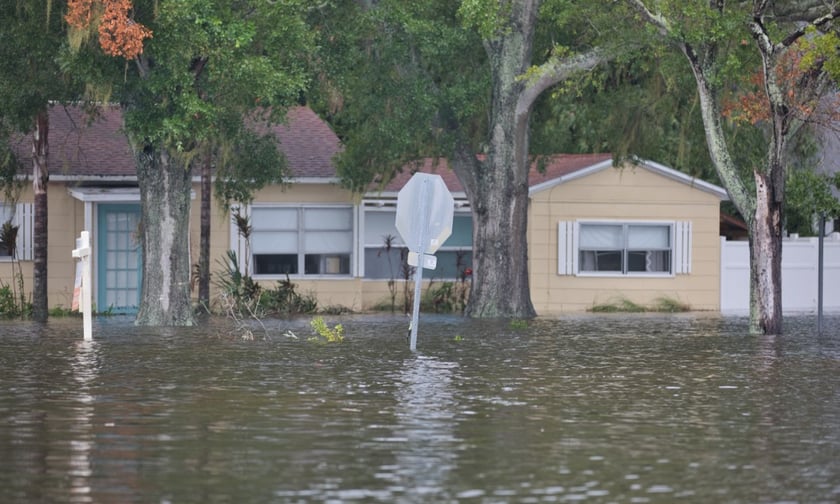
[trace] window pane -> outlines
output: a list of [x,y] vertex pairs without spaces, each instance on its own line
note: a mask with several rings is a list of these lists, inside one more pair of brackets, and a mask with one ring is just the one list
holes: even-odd
[[633,272],[651,272],[670,273],[670,251],[632,251],[628,253],[628,271]]
[[352,232],[348,231],[321,231],[319,232],[307,232],[305,236],[305,253],[349,253],[352,249]]
[[[0,203],[0,225],[10,220],[12,216],[12,206],[4,203]],[[0,239],[0,257],[6,257],[10,256],[9,246]]]
[[348,208],[308,208],[304,210],[304,229],[309,230],[348,230],[352,229],[352,211]]
[[435,270],[428,270],[424,271],[424,276],[430,278],[451,280],[460,278],[463,273],[465,268],[471,268],[472,262],[472,255],[471,251],[439,251],[435,254],[437,258],[437,265]]
[[404,277],[402,252],[404,248],[392,248],[389,253],[380,247],[365,248],[365,270],[364,274],[365,278],[374,279],[400,279]]
[[623,251],[604,251],[580,250],[580,256],[579,267],[580,271],[597,272],[622,272],[622,261]]
[[254,254],[255,274],[298,274],[298,258],[297,254]]
[[339,274],[346,275],[350,273],[350,256],[347,254],[340,255],[318,254],[305,254],[305,269],[304,273],[308,275],[313,274],[331,274],[335,275]]
[[294,208],[260,207],[255,207],[251,209],[251,216],[250,220],[252,228],[256,231],[261,230],[296,230],[298,227],[298,210]]
[[472,217],[469,215],[455,215],[453,222],[452,235],[444,242],[443,246],[448,247],[472,247],[472,233],[473,229],[472,222]]
[[365,217],[364,245],[370,247],[380,247],[384,245],[384,236],[390,234],[396,238],[392,246],[400,246],[404,245],[395,226],[395,212],[369,211],[364,213]]
[[670,225],[631,225],[628,229],[628,248],[633,249],[666,249],[670,248]]
[[621,225],[608,225],[580,224],[580,247],[588,249],[618,249],[623,248],[623,233]]
[[252,234],[251,243],[253,253],[297,253],[298,249],[298,231],[260,231],[254,230]]
[[13,206],[5,203],[0,203],[0,224],[4,223],[10,220],[12,216],[13,212]]

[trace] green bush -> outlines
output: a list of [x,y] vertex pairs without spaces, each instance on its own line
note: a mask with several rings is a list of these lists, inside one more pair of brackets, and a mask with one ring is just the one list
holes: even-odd
[[313,295],[309,294],[301,294],[297,291],[297,287],[288,277],[284,280],[278,281],[276,287],[271,290],[264,290],[261,295],[260,300],[260,304],[265,313],[275,315],[288,316],[292,315],[314,313],[317,309],[317,301]]

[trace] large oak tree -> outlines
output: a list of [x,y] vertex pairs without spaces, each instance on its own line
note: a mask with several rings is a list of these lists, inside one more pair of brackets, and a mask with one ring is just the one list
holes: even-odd
[[[593,27],[621,8],[613,2],[576,2],[565,0],[465,0],[461,2],[430,0],[411,2],[384,0],[362,7],[355,22],[336,27],[323,20],[324,43],[340,54],[348,54],[338,78],[328,79],[322,102],[329,104],[333,122],[346,147],[339,164],[344,179],[353,188],[363,191],[371,180],[384,180],[410,162],[425,157],[445,157],[464,186],[473,213],[473,283],[466,314],[473,317],[532,317],[535,313],[530,297],[527,238],[530,115],[539,96],[554,86],[591,69],[606,59],[608,51],[598,45]],[[540,22],[554,35],[550,44],[535,48],[535,36]],[[601,35],[611,30],[603,23]]]
[[134,153],[141,195],[143,278],[137,323],[144,325],[187,325],[195,323],[190,296],[190,254],[188,246],[192,165],[209,143],[218,141],[219,135],[245,131],[244,121],[255,114],[269,114],[273,120],[282,117],[284,107],[294,102],[305,85],[310,36],[304,21],[306,1],[247,0],[232,2],[225,0],[137,0],[132,4],[127,0],[71,0],[67,20],[75,30],[70,36],[78,51],[69,64],[101,95],[117,100],[124,107],[124,128]]

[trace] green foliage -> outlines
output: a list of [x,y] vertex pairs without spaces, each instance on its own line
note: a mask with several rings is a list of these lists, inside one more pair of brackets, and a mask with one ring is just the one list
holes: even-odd
[[[611,152],[619,159],[636,157],[656,161],[703,180],[719,184],[720,180],[710,158],[694,79],[682,56],[675,53],[660,53],[652,51],[595,70],[588,75],[588,79],[573,88],[559,88],[556,92],[543,95],[534,108],[531,149],[534,154]],[[765,142],[762,132],[750,126],[728,123],[726,132],[731,142],[740,147],[732,152],[739,166],[750,166],[763,159]]]
[[26,181],[26,177],[20,177],[25,173],[24,168],[10,147],[11,140],[2,124],[4,119],[0,116],[0,190],[2,190],[3,203],[13,205],[17,203]]
[[315,331],[316,336],[308,340],[325,343],[341,343],[344,339],[344,329],[341,323],[330,328],[321,316],[316,316],[310,322],[311,328]]
[[78,98],[82,86],[75,80],[75,75],[65,72],[60,65],[58,55],[66,44],[66,26],[62,18],[66,8],[66,0],[54,0],[43,2],[12,0],[0,0],[0,61],[0,116],[0,123],[4,122],[12,131],[27,132],[34,128],[34,119],[37,113],[46,109],[50,101],[61,102]]
[[[486,55],[475,31],[464,29],[457,18],[458,3],[445,0],[406,2],[399,0],[385,0],[368,9],[360,8],[342,14],[349,16],[344,23],[322,24],[323,30],[319,32],[324,54],[333,54],[324,64],[330,69],[329,78],[320,82],[312,105],[326,114],[346,148],[338,158],[338,171],[347,187],[362,192],[375,180],[386,182],[397,171],[409,162],[426,157],[448,156],[457,137],[478,143],[482,141],[481,126],[486,120],[490,85],[486,68]],[[340,102],[331,99],[336,88],[342,98]]]
[[788,171],[788,178],[786,185],[787,206],[786,211],[786,228],[788,232],[800,234],[804,236],[812,236],[815,232],[814,224],[816,217],[822,214],[832,218],[840,216],[840,203],[832,193],[831,186],[837,187],[840,182],[840,174],[828,175],[818,174],[809,169],[797,169]]
[[266,315],[283,316],[289,316],[299,314],[307,314],[317,311],[317,302],[313,295],[309,294],[302,294],[297,291],[297,287],[288,277],[284,280],[278,281],[274,289],[268,290],[263,290],[260,297],[260,301],[263,311]]
[[835,31],[825,32],[820,32],[813,27],[808,27],[808,36],[805,40],[805,51],[800,63],[803,70],[822,66],[827,73],[831,76],[834,81],[840,81],[840,57],[837,53],[837,47],[840,46],[840,37]]
[[471,28],[476,30],[482,38],[490,40],[510,29],[507,23],[509,19],[509,12],[512,7],[511,3],[501,2],[494,0],[463,0],[457,12],[459,17],[466,28]]
[[297,292],[297,286],[287,278],[278,282],[274,289],[265,289],[250,276],[240,271],[235,251],[228,251],[225,259],[220,261],[222,272],[214,276],[216,286],[221,290],[217,304],[222,312],[239,325],[237,330],[249,339],[253,338],[252,331],[242,322],[250,318],[262,324],[261,319],[271,316],[287,317],[292,315],[312,313],[317,310],[317,300],[311,295],[303,295]]
[[253,200],[254,193],[267,185],[284,182],[288,174],[288,166],[285,158],[278,148],[278,139],[272,134],[260,135],[253,131],[247,129],[234,134],[230,145],[220,147],[216,165],[214,188],[215,195],[225,210],[229,210],[232,202],[247,204]]
[[231,313],[240,318],[245,314],[260,315],[260,303],[261,287],[249,275],[243,274],[240,270],[236,251],[228,250],[225,259],[217,261],[223,271],[214,277],[216,286],[220,288],[224,311]]
[[[82,315],[79,311],[64,307],[60,306],[56,306],[49,309],[48,313],[50,317],[81,317]],[[107,313],[103,315],[108,315]],[[96,315],[101,315],[100,313]]]
[[25,319],[30,317],[32,313],[32,304],[26,300],[26,297],[22,290],[22,284],[15,288],[14,284],[10,285],[0,280],[0,318],[9,319],[18,318]]
[[519,319],[513,319],[509,321],[509,326],[511,329],[518,330],[526,329],[528,327],[528,323],[527,320]]
[[605,303],[596,304],[591,307],[590,311],[598,313],[613,313],[618,312],[631,313],[654,312],[667,312],[669,313],[691,311],[689,306],[675,299],[663,296],[655,299],[651,305],[647,306],[636,303],[624,297],[620,297],[611,300]]
[[431,284],[424,294],[421,300],[421,308],[426,311],[432,311],[440,313],[448,313],[463,312],[466,306],[468,285],[466,282],[444,282],[437,286]]

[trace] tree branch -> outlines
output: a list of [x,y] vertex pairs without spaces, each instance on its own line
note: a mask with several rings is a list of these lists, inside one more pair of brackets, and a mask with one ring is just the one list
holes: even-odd
[[646,21],[657,29],[663,37],[671,34],[671,28],[666,18],[660,14],[655,14],[648,9],[642,0],[627,0],[631,7],[635,9],[642,17]]
[[595,48],[586,52],[564,58],[551,57],[548,61],[537,67],[532,73],[534,77],[529,77],[520,97],[517,109],[517,114],[528,110],[540,94],[549,88],[567,79],[574,74],[578,72],[591,70],[599,64],[612,58],[602,48]]

